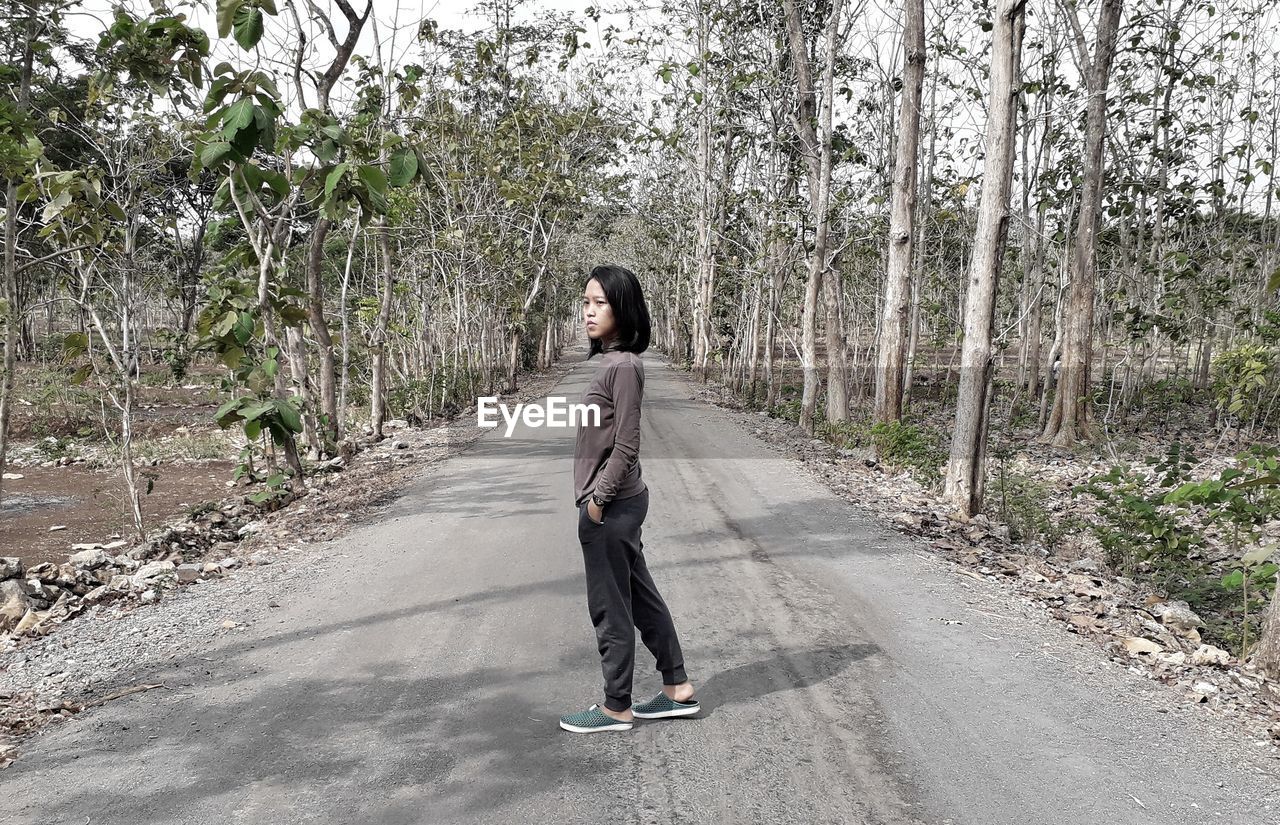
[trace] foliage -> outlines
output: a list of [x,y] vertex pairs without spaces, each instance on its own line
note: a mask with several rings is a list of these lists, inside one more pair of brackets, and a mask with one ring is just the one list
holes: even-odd
[[1004,462],[999,462],[997,472],[987,496],[992,503],[994,513],[1002,523],[1008,527],[1010,539],[1016,542],[1024,542],[1039,539],[1050,553],[1057,547],[1070,528],[1068,524],[1055,522],[1049,513],[1048,504],[1050,491],[1048,487],[1024,475],[1005,471]]
[[1280,517],[1280,476],[1276,447],[1255,446],[1237,456],[1237,466],[1225,470],[1215,478],[1185,483],[1165,496],[1166,503],[1198,509],[1203,524],[1218,527],[1231,553],[1233,570],[1220,580],[1223,587],[1239,593],[1241,600],[1241,657],[1245,655],[1249,642],[1250,607],[1265,608],[1270,590],[1274,587],[1277,566],[1269,561],[1275,549],[1274,545],[1260,546],[1264,526]]
[[947,460],[947,452],[942,443],[941,434],[924,427],[900,421],[874,423],[869,429],[871,441],[880,457],[893,465],[907,468],[916,480],[927,486],[938,487],[942,478],[941,468]]
[[1220,354],[1215,360],[1213,366],[1215,397],[1220,411],[1240,422],[1251,421],[1260,411],[1264,392],[1273,382],[1276,370],[1276,351],[1270,347],[1259,344],[1240,344]]
[[159,347],[161,360],[169,367],[172,378],[176,383],[185,380],[192,356],[188,337],[165,327],[160,327],[153,332],[154,344]]
[[[229,277],[208,287],[208,301],[196,323],[197,349],[212,351],[229,371],[223,380],[223,389],[234,396],[219,407],[214,417],[223,430],[240,422],[250,446],[267,433],[275,446],[284,447],[292,437],[303,431],[301,414],[294,402],[274,395],[275,380],[279,369],[279,348],[266,342],[263,324],[257,313],[259,305],[252,283]],[[296,290],[281,289],[273,298],[272,308],[286,323],[299,324],[307,317],[303,310],[288,299],[299,296]],[[241,471],[237,476],[252,472],[251,451],[241,456]]]
[[[1275,447],[1253,447],[1236,455],[1236,465],[1208,478],[1194,479],[1192,471],[1197,464],[1183,445],[1174,443],[1163,456],[1146,458],[1150,473],[1119,465],[1076,488],[1076,493],[1090,495],[1099,502],[1093,530],[1108,553],[1108,561],[1126,574],[1146,577],[1166,591],[1186,598],[1194,607],[1221,611],[1223,594],[1235,593],[1239,599],[1239,637],[1242,656],[1248,647],[1249,630],[1275,583],[1276,565],[1269,561],[1274,548],[1261,546],[1264,526],[1280,517],[1280,477]],[[1229,571],[1225,576],[1215,575],[1207,552],[1211,547],[1226,545]]]
[[[941,434],[929,428],[900,421],[887,423],[868,423],[850,420],[829,423],[822,414],[823,409],[820,404],[817,410],[815,432],[841,448],[874,448],[878,458],[891,466],[905,469],[919,482],[927,486],[937,486],[941,480],[941,467],[947,460]],[[796,399],[779,405],[793,422],[798,422],[800,401]]]
[[1151,469],[1148,473],[1120,464],[1074,488],[1073,495],[1090,495],[1099,503],[1092,529],[1108,555],[1106,561],[1126,575],[1147,575],[1166,588],[1179,586],[1200,575],[1203,562],[1199,555],[1206,538],[1182,509],[1168,506],[1165,497],[1189,479],[1194,462],[1187,449],[1174,442],[1161,457],[1148,457],[1145,462]]

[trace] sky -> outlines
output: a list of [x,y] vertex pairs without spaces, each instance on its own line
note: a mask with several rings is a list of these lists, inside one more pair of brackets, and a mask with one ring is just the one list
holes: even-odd
[[[441,29],[473,30],[489,28],[492,24],[476,13],[473,0],[374,0],[374,16],[383,47],[383,62],[401,63],[416,59],[418,23],[424,18],[435,19]],[[900,61],[899,4],[896,0],[865,0],[860,18],[853,28],[849,48],[861,55],[871,56],[877,65],[860,84],[873,94]],[[215,40],[210,65],[227,58],[240,65],[251,64],[255,58],[280,65],[290,60],[283,44],[294,41],[284,27],[292,27],[292,18],[281,0],[276,0],[281,13],[268,23],[267,35],[255,56],[244,52],[231,40]],[[629,23],[623,15],[605,13],[598,25],[584,15],[589,6],[622,6],[622,0],[532,0],[517,11],[517,18],[548,11],[573,12],[588,30],[579,39],[593,43],[592,54],[600,54],[599,30],[611,24],[627,33]],[[985,118],[985,100],[968,101],[950,116],[949,125],[957,130],[954,141],[964,140],[971,148],[980,138]],[[110,18],[111,0],[86,0],[69,24],[80,35],[94,39]],[[319,51],[308,60],[308,66],[324,65],[332,53],[323,32],[305,12],[305,0],[296,0],[304,26],[309,26],[308,38]],[[213,13],[188,0],[171,0],[175,9],[188,13],[193,22],[216,36]],[[1272,48],[1280,48],[1280,6],[1273,4],[1259,32],[1270,39]],[[929,24],[947,27],[944,15],[948,0],[931,0],[926,5]],[[328,10],[341,37],[346,25],[333,0],[313,0],[320,8]],[[980,161],[975,154],[964,153],[965,157],[957,158],[960,174],[980,174]],[[356,53],[372,56],[374,52],[374,27],[366,26]],[[839,105],[837,118],[866,117],[850,107]],[[652,89],[657,84],[651,76],[636,78],[636,87]],[[149,0],[124,0],[138,11],[149,8]],[[984,36],[974,31],[972,45],[977,48]],[[645,0],[648,7],[660,7],[660,0]],[[336,100],[349,99],[349,95],[335,90]],[[1049,9],[1049,0],[1039,7]],[[1069,60],[1065,70],[1072,71]]]

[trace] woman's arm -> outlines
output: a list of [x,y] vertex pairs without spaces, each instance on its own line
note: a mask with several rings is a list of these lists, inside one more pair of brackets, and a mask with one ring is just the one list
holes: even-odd
[[616,426],[612,451],[595,485],[595,495],[606,501],[612,500],[620,484],[637,460],[640,442],[641,408],[643,385],[638,369],[633,364],[621,364],[612,369],[611,395]]

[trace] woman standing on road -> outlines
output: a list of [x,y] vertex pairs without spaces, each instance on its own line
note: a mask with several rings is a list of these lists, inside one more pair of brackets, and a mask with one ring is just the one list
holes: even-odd
[[[578,531],[585,562],[588,609],[595,628],[605,684],[605,703],[560,718],[560,727],[571,732],[584,733],[632,729],[634,718],[655,719],[695,714],[701,709],[684,669],[681,649],[671,615],[648,571],[642,549],[641,528],[648,509],[649,496],[638,458],[644,377],[641,355],[648,347],[651,333],[649,316],[637,277],[624,267],[598,266],[592,272],[583,293],[583,319],[591,345],[588,358],[601,353],[603,359],[581,401],[600,407],[599,426],[578,426],[574,462],[575,501],[579,508]],[[662,692],[646,703],[631,704],[636,627],[663,677]]]

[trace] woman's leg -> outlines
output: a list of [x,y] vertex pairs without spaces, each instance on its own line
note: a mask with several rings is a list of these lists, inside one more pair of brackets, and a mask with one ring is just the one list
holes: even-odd
[[[680,644],[671,614],[648,570],[641,538],[641,530],[638,526],[633,541],[626,542],[630,563],[630,583],[632,614],[635,626],[640,631],[642,640],[655,659],[657,668],[662,675],[664,685],[675,686],[687,681]],[[648,489],[635,498],[642,499],[640,520],[642,524],[648,508]]]
[[592,521],[584,505],[580,508],[578,529],[583,551],[586,575],[588,610],[596,633],[605,685],[605,709],[630,714],[635,648],[635,631],[632,613],[631,554],[629,547],[639,530],[637,496],[613,501],[606,506],[602,525]]

